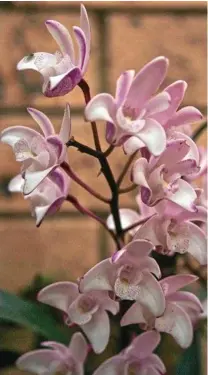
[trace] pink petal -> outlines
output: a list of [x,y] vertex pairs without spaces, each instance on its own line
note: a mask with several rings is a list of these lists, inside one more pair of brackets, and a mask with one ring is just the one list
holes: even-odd
[[37,122],[41,129],[45,137],[47,137],[55,133],[54,128],[51,122],[47,116],[43,113],[33,108],[27,108],[27,110],[34,120]]
[[145,146],[144,142],[143,142],[136,136],[131,136],[131,137],[127,139],[124,143],[123,147],[124,151],[127,155],[131,155],[136,151]]
[[71,119],[70,110],[70,106],[67,102],[66,104],[64,114],[62,122],[61,127],[59,134],[60,138],[61,139],[63,143],[65,143],[69,140],[71,133]]
[[28,170],[25,171],[24,178],[25,182],[24,184],[23,191],[24,195],[27,195],[31,193],[54,169],[57,168],[58,165],[54,165],[54,166],[48,168],[42,171],[38,171],[32,172]]
[[110,326],[108,314],[103,310],[98,310],[92,317],[92,318],[89,323],[86,324],[82,326],[81,327],[84,332],[88,338],[96,354],[102,353],[105,349],[108,343],[110,335]]
[[189,227],[190,231],[188,252],[202,265],[206,265],[207,263],[207,239],[206,235],[198,226],[193,223],[189,222]]
[[148,359],[149,357],[159,344],[161,339],[159,332],[155,331],[148,331],[139,335],[133,340],[131,344],[128,348],[128,352],[127,353],[134,357],[138,358],[140,360],[147,358],[147,362],[148,364]]
[[[153,246],[161,245],[165,245],[165,236],[163,232],[161,227],[161,234],[162,235],[158,236],[158,230],[160,223],[159,217],[158,215],[154,215],[149,219],[139,228],[134,237],[134,239],[144,239],[149,241],[153,243],[155,245]],[[162,240],[162,244],[161,242]]]
[[202,206],[198,206],[197,204],[197,211],[195,212],[185,211],[182,209],[181,208],[181,212],[178,213],[177,218],[177,223],[179,223],[187,220],[192,221],[197,221],[206,222],[207,218],[207,210]]
[[69,188],[71,180],[70,179],[66,173],[60,168],[56,168],[50,175],[50,180],[53,181],[54,184],[56,184],[60,191],[60,194],[66,197],[68,193]]
[[97,264],[86,273],[80,280],[80,282],[79,287],[81,292],[86,292],[92,290],[113,290],[114,281],[116,273],[116,271],[114,267],[110,261],[110,258],[104,260]]
[[195,160],[197,165],[201,164],[200,163],[200,159],[199,150],[195,142],[187,135],[183,133],[179,132],[174,132],[173,134],[173,138],[176,139],[180,139],[178,140],[184,141],[184,139],[189,147],[189,151],[186,153],[185,158],[186,159],[191,159]]
[[37,296],[38,301],[45,303],[49,305],[57,308],[67,313],[69,305],[76,299],[79,294],[77,284],[70,282],[58,282],[43,288],[38,294],[38,298]]
[[193,293],[185,291],[177,291],[166,298],[170,301],[176,302],[178,304],[184,309],[192,309],[200,313],[203,311],[203,308],[201,303],[198,298]]
[[91,99],[89,103],[87,105],[85,109],[85,116],[88,121],[94,121],[99,120],[108,121],[113,123],[114,121],[113,119],[115,112],[116,107],[115,100],[111,95],[107,94],[103,93],[105,94],[100,94]]
[[179,205],[185,209],[189,211],[193,212],[197,211],[196,207],[194,203],[197,197],[196,193],[194,189],[189,183],[184,180],[180,179],[178,179],[177,182],[178,190],[169,197],[170,200],[175,203]]
[[[125,209],[125,208],[119,210],[120,218],[122,229],[126,229],[127,228],[138,221],[138,220],[142,218],[140,216],[136,211],[129,209]],[[112,214],[108,216],[106,223],[109,229],[114,230],[115,230],[115,226]],[[130,234],[135,232],[136,229],[129,231]]]
[[59,163],[63,162],[65,160],[67,149],[58,135],[52,135],[47,138],[47,143],[51,146],[52,152],[55,156]]
[[82,29],[76,26],[74,26],[73,29],[76,39],[78,45],[79,55],[79,59],[77,64],[81,71],[83,71],[83,67],[85,62],[86,54],[86,40],[85,35]]
[[[145,369],[146,365],[149,369],[149,365],[150,366],[159,372],[159,374],[164,374],[166,370],[164,364],[160,358],[155,354],[151,354],[146,358],[144,358],[141,362],[141,367],[144,367]],[[149,331],[152,332],[157,332],[155,331]],[[152,374],[151,371],[150,374]]]
[[132,171],[132,176],[133,182],[137,184],[138,185],[143,186],[149,189],[149,186],[147,180],[149,172],[148,167],[149,166],[148,161],[144,158],[140,158],[134,163]]
[[140,264],[142,260],[150,254],[153,249],[153,245],[150,241],[142,240],[138,239],[130,242],[122,249],[114,254],[112,258],[112,262],[116,264],[125,264],[129,262],[129,260],[132,264],[136,264],[134,263],[137,262]]
[[184,349],[190,346],[193,336],[193,331],[192,324],[188,315],[183,309],[176,304],[169,302],[166,307],[164,314],[160,317],[156,319],[155,326],[156,329],[161,332],[165,332],[171,334],[179,345]]
[[41,346],[50,348],[60,352],[63,354],[66,354],[68,350],[68,348],[64,345],[58,342],[52,341],[43,341],[45,342],[41,342]]
[[83,4],[81,4],[80,22],[80,26],[84,33],[86,41],[86,51],[85,58],[82,70],[83,74],[86,72],[88,62],[89,58],[90,50],[91,36],[90,29],[90,25],[88,17],[87,12]]
[[72,39],[68,31],[65,27],[65,26],[58,22],[54,20],[46,20],[45,24],[48,30],[59,46],[60,49],[64,56],[66,54],[70,56],[70,57],[73,63],[74,61],[74,49]]
[[165,57],[161,56],[154,59],[143,67],[140,71],[135,77],[128,93],[127,98],[125,104],[130,106],[132,108],[141,108],[144,104],[156,91],[164,80],[167,70],[168,65],[168,61]]
[[36,52],[38,53],[33,53],[21,59],[17,65],[17,70],[24,70],[31,69],[39,72],[44,76],[43,72],[45,68],[51,67],[55,65],[56,63],[56,56],[53,54],[48,53],[44,52]]
[[51,205],[41,206],[35,207],[34,211],[35,211],[36,222],[36,226],[39,227],[44,219],[46,215],[51,215],[55,213],[59,210],[65,199],[65,196],[60,196],[62,197],[59,197],[50,204]]
[[183,140],[179,139],[181,140],[172,140],[167,142],[166,148],[162,154],[159,157],[155,158],[151,157],[150,162],[152,168],[164,164],[167,168],[169,168],[173,166],[177,163],[179,162],[186,156],[189,151],[190,146],[186,143],[185,139]]
[[155,275],[158,279],[161,278],[161,273],[160,268],[158,264],[154,258],[148,257],[146,259],[142,261],[140,265],[141,269],[146,270],[150,272]]
[[48,84],[43,86],[43,92],[45,96],[50,97],[62,96],[65,95],[71,91],[80,81],[82,77],[81,70],[77,67],[71,67],[69,70],[64,73],[55,76],[51,76],[50,75]]
[[176,111],[183,99],[185,92],[187,88],[187,84],[185,81],[181,81],[179,80],[168,86],[164,91],[168,93],[169,94],[171,98],[171,102],[169,107],[164,112],[158,113],[154,115],[154,119],[158,121],[161,125],[165,125],[166,123]]
[[175,127],[178,126],[182,126],[193,123],[194,122],[200,121],[203,117],[203,116],[200,111],[196,108],[191,106],[187,106],[182,108],[174,114],[172,118],[169,120],[166,128],[169,128],[173,126]]
[[85,360],[87,356],[88,350],[88,345],[84,337],[80,332],[77,332],[72,336],[71,341],[69,346],[69,350],[71,351],[73,357],[76,361],[77,362],[84,363]]
[[59,355],[54,350],[46,349],[41,349],[39,350],[35,350],[27,353],[23,355],[17,360],[16,364],[19,369],[32,372],[36,374],[42,374],[48,372],[50,367],[51,363],[55,361],[59,361],[60,359]]
[[159,282],[166,296],[169,296],[177,291],[182,288],[198,280],[198,277],[194,275],[184,274],[180,274],[182,275],[176,275],[167,277]]
[[136,302],[127,310],[127,311],[122,318],[120,323],[122,327],[123,326],[124,326],[137,323],[146,323],[146,320],[144,316],[143,309],[140,303]]
[[161,154],[165,149],[166,145],[166,134],[163,128],[158,122],[153,119],[148,118],[146,121],[144,128],[140,131],[139,132],[137,136],[146,146],[151,153],[155,156],[157,156]]
[[118,355],[108,359],[99,366],[93,373],[93,375],[118,375],[120,371],[123,367],[125,362],[124,363],[124,358],[122,355]]
[[18,192],[22,193],[23,189],[24,181],[24,179],[23,179],[21,174],[18,174],[18,175],[11,179],[8,185],[8,190],[13,193],[13,192],[17,192],[18,194]]
[[166,92],[164,91],[151,98],[146,105],[146,110],[145,117],[153,117],[150,115],[156,114],[154,113],[162,112],[168,108],[170,104],[171,100],[170,95]]
[[135,71],[133,70],[129,70],[124,72],[123,72],[120,76],[117,81],[116,87],[116,91],[115,98],[117,106],[118,107],[122,105],[128,93],[134,77],[135,73]]
[[109,297],[109,295],[108,291],[93,291],[92,294],[97,300],[99,304],[102,309],[111,312],[111,314],[115,315],[118,313],[119,309],[119,302],[116,301]]
[[11,146],[12,147],[14,147],[15,143],[22,139],[26,140],[29,144],[31,143],[33,138],[41,137],[40,133],[28,127],[29,128],[22,126],[12,126],[14,127],[10,127],[3,130],[1,134],[1,142],[5,143]]
[[171,176],[175,174],[179,174],[181,176],[185,176],[190,177],[196,173],[199,172],[200,168],[201,167],[197,166],[196,161],[192,159],[185,159],[187,160],[183,160],[171,167],[165,169],[165,174],[166,180],[170,180],[168,179],[172,177]]
[[69,306],[67,312],[70,323],[74,323],[79,325],[81,326],[86,324],[89,323],[94,313],[96,313],[99,307],[99,305],[97,303],[94,305],[88,310],[83,309],[81,304],[83,300],[86,305],[88,301],[88,297],[89,296],[80,294]]
[[147,307],[151,313],[155,316],[159,316],[164,312],[165,308],[165,299],[162,288],[161,287],[159,283],[152,274],[146,271],[143,271],[143,277],[141,283],[140,281],[139,288],[140,288],[137,300],[143,305]]

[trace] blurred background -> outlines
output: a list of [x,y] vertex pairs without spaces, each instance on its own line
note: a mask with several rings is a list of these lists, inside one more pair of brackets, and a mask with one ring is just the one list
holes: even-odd
[[[170,67],[163,87],[178,79],[187,80],[188,88],[183,105],[195,105],[206,116],[206,2],[201,1],[127,2],[118,1],[110,2],[84,2],[88,11],[92,32],[92,47],[91,58],[86,78],[91,88],[92,95],[105,91],[114,94],[116,80],[123,71],[129,69],[139,70],[143,65],[156,56],[164,55],[170,59]],[[0,145],[0,236],[1,240],[0,257],[0,288],[15,293],[23,292],[31,296],[48,280],[75,280],[99,260],[105,257],[114,250],[108,235],[93,221],[78,214],[67,202],[58,215],[45,221],[38,230],[29,210],[28,205],[21,196],[8,194],[7,185],[9,180],[19,172],[19,166],[15,161],[11,149],[5,145]],[[55,19],[62,23],[70,30],[72,26],[79,24],[79,2],[43,1],[24,2],[2,1],[0,5],[0,131],[9,126],[16,125],[36,126],[26,111],[26,107],[34,107],[48,115],[57,129],[61,123],[64,106],[67,101],[71,104],[72,114],[72,132],[76,139],[88,145],[93,145],[90,126],[83,119],[83,109],[84,101],[79,87],[71,93],[63,97],[48,99],[41,94],[41,76],[33,71],[16,72],[16,64],[23,56],[39,51],[56,52],[57,46],[44,25],[45,19]],[[96,161],[74,150],[69,150],[71,164],[83,180],[87,181],[103,195],[108,195],[109,191],[102,176],[97,177],[100,168]],[[28,331],[8,329],[1,327],[1,347],[25,352],[31,345],[31,337]],[[103,217],[107,217],[106,207],[94,198],[89,196],[80,187],[72,186],[72,190],[83,204]],[[111,157],[114,173],[118,175],[126,158],[119,149]],[[135,193],[122,196],[121,207],[137,208],[135,202]],[[0,374],[18,374],[17,370],[8,368],[0,370]],[[197,140],[200,145],[206,145],[206,134],[204,131]],[[200,349],[200,361],[203,373],[205,366],[205,355]],[[103,138],[103,123],[98,127]],[[201,124],[194,124],[192,129],[196,130]],[[188,370],[180,374],[189,374]],[[198,273],[198,265],[194,264]]]

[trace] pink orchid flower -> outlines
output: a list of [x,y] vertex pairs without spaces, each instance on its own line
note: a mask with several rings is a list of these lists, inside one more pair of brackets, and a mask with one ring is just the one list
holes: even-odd
[[88,346],[86,340],[80,332],[76,332],[72,337],[70,343],[68,347],[60,343],[51,341],[41,343],[45,348],[31,351],[21,356],[17,361],[17,367],[21,370],[28,371],[38,375],[45,375],[64,374],[68,374],[84,375],[83,365],[86,359],[88,351]]
[[180,134],[176,134],[176,138],[179,137],[179,139],[175,139],[168,142],[166,149],[158,158],[151,156],[150,160],[143,158],[138,159],[134,164],[132,171],[132,178],[134,182],[141,187],[141,199],[146,205],[153,206],[163,199],[169,200],[190,211],[195,211],[196,208],[194,203],[197,197],[195,190],[188,182],[181,178],[181,177],[189,175],[199,170],[199,165],[198,167],[199,159],[198,150],[194,142],[190,138],[186,136],[186,139],[180,138]]
[[152,273],[158,277],[161,277],[160,269],[156,261],[149,256],[153,246],[150,242],[143,240],[138,240],[129,243],[121,250],[114,254],[112,258],[107,258],[96,265],[86,273],[80,281],[80,290],[84,292],[88,292],[91,290],[104,290],[113,291],[121,300],[135,300],[139,301],[150,309],[154,315],[162,314],[165,308],[165,299],[161,288],[158,282]]
[[[59,210],[61,206],[67,197],[70,184],[70,178],[59,168],[51,172],[50,177],[45,178],[32,193],[29,194],[23,197],[28,200],[30,204],[31,208],[32,216],[34,216],[36,220],[36,225],[38,228],[46,216],[52,215]],[[24,180],[20,173],[10,181],[8,188],[10,192],[23,192]]]
[[158,252],[168,255],[172,255],[176,252],[182,254],[189,252],[192,256],[196,258],[199,263],[203,265],[207,264],[207,242],[206,235],[193,221],[202,222],[206,222],[207,216],[207,211],[202,207],[198,206],[196,212],[192,212],[185,210],[178,210],[171,201],[166,203],[162,202],[156,206],[155,206],[158,212],[144,223],[138,230],[133,239],[145,239],[152,242]]
[[155,114],[163,111],[169,107],[170,103],[170,96],[166,91],[153,96],[163,81],[165,77],[168,65],[168,60],[162,56],[154,59],[150,62],[134,77],[135,72],[131,70],[124,72],[117,81],[116,93],[114,99],[110,94],[104,93],[98,95],[91,99],[85,109],[85,116],[88,121],[102,120],[107,121],[106,138],[109,143],[117,146],[122,144],[130,137],[135,136],[140,148],[146,146],[153,155],[159,155],[164,151],[166,144],[166,135],[164,130],[160,123],[154,119]]
[[[170,98],[170,102],[169,106],[165,109],[152,114],[152,118],[156,121],[161,125],[162,125],[166,133],[167,137],[171,136],[175,131],[184,133],[190,136],[190,124],[197,121],[201,120],[203,116],[199,110],[194,107],[190,106],[184,107],[177,111],[177,110],[183,99],[187,88],[187,82],[180,80],[173,83],[164,89],[163,94],[168,94]],[[130,154],[141,148],[141,140],[134,136],[131,136],[124,144],[124,149],[125,153]]]
[[108,292],[102,291],[92,291],[85,293],[80,293],[77,284],[70,282],[57,282],[41,290],[38,295],[38,300],[42,302],[62,310],[66,315],[65,321],[67,325],[75,324],[79,325],[89,339],[95,353],[101,353],[106,347],[108,343],[110,335],[110,327],[109,318],[106,310],[115,315],[119,312],[119,303],[113,300],[108,296]]
[[191,344],[193,336],[193,329],[192,320],[202,312],[202,307],[200,302],[194,294],[184,291],[178,291],[182,288],[199,279],[193,275],[176,275],[174,276],[170,276],[160,281],[160,285],[164,292],[166,303],[166,307],[164,313],[155,317],[149,309],[138,302],[135,302],[124,315],[121,321],[121,326],[125,326],[131,324],[139,323],[140,327],[145,330],[151,329],[155,329],[160,332],[165,332],[171,334],[178,344],[185,349]]
[[24,180],[23,193],[26,195],[30,194],[46,177],[66,159],[67,148],[64,144],[68,141],[71,129],[70,112],[69,106],[67,103],[61,127],[59,134],[56,134],[53,125],[47,116],[38,110],[32,108],[28,108],[28,112],[41,128],[43,135],[37,131],[23,126],[15,126],[7,128],[1,133],[1,141],[11,146],[15,154],[17,161],[22,163],[22,173]]
[[159,375],[164,374],[166,370],[164,365],[160,358],[155,354],[152,353],[158,345],[160,341],[160,334],[155,331],[151,331],[138,335],[126,349],[117,355],[107,360],[99,366],[93,374],[94,375],[118,375],[122,374],[127,375],[127,374],[152,375]]
[[62,96],[68,93],[80,82],[86,71],[89,59],[91,38],[90,33],[90,27],[87,13],[84,5],[81,5],[80,27],[74,26],[73,29],[77,44],[78,44],[79,56],[76,58],[72,39],[67,29],[60,23],[54,20],[47,20],[45,23],[48,30],[59,46],[60,50],[54,54],[43,52],[34,53],[24,57],[17,65],[17,70],[22,70],[31,69],[39,72],[43,77],[43,85],[42,90],[45,96],[49,97]]

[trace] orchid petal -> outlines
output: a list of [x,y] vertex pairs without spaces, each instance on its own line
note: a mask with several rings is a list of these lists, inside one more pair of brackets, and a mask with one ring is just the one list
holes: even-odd
[[37,137],[44,138],[38,132],[30,128],[29,128],[22,126],[12,126],[14,127],[9,127],[3,130],[1,134],[1,142],[5,143],[11,146],[12,147],[14,147],[15,143],[22,139],[26,140],[29,143],[31,143],[33,138],[35,137],[36,139]]
[[135,183],[140,186],[143,186],[149,189],[149,186],[147,181],[148,169],[148,162],[145,158],[141,158],[137,160],[136,161],[133,166],[132,173],[132,178],[134,182]]
[[122,327],[123,326],[124,326],[137,323],[146,323],[146,320],[144,316],[143,309],[140,303],[139,302],[135,302],[127,311],[122,318],[120,323]]
[[65,109],[63,118],[60,131],[59,134],[60,138],[64,144],[65,143],[69,140],[69,139],[71,132],[71,122],[70,107],[68,103],[67,102]]
[[65,26],[58,22],[54,20],[46,20],[45,24],[48,30],[59,46],[60,49],[64,56],[66,54],[70,56],[70,57],[73,63],[74,61],[74,49],[72,39],[68,31],[65,27]]
[[151,158],[151,159],[150,163],[152,168],[156,168],[157,166],[165,164],[166,168],[170,168],[180,161],[186,156],[189,151],[190,147],[187,143],[185,139],[179,139],[181,140],[176,139],[178,140],[172,140],[167,142],[166,148],[162,154],[159,157],[155,158]]
[[139,239],[144,239],[150,241],[155,245],[153,246],[162,245],[165,243],[161,243],[161,239],[164,240],[165,238],[165,236],[163,235],[164,238],[158,238],[158,231],[157,229],[160,223],[159,216],[157,215],[155,215],[150,218],[139,228],[134,237],[134,240]]
[[86,292],[92,290],[113,290],[114,281],[116,273],[116,271],[109,258],[104,260],[97,264],[86,273],[80,280],[80,282],[79,287],[81,292]]
[[[130,226],[135,223],[141,218],[139,214],[135,211],[130,209],[125,209],[125,208],[119,210],[121,225],[122,229],[126,229]],[[115,225],[114,220],[112,214],[108,216],[106,223],[109,229],[115,231]],[[135,231],[137,228],[135,229],[128,232],[133,235]]]
[[108,121],[113,123],[114,122],[113,118],[116,107],[115,100],[111,95],[103,93],[104,94],[99,94],[90,100],[85,109],[85,116],[88,121],[94,121],[99,120]]
[[135,71],[133,70],[129,70],[124,72],[120,75],[120,76],[117,81],[116,87],[116,91],[115,98],[117,107],[120,107],[123,103],[128,93],[134,77],[135,73]]
[[36,220],[36,225],[38,228],[41,224],[46,215],[51,215],[58,211],[65,199],[65,196],[60,196],[49,205],[43,206],[38,206],[34,209]]
[[77,64],[81,71],[83,71],[84,61],[85,63],[86,51],[86,40],[85,35],[82,29],[76,26],[74,26],[73,29],[76,39],[79,49],[79,59],[78,64]]
[[192,309],[200,313],[203,311],[203,307],[200,301],[197,296],[196,297],[193,293],[185,291],[178,291],[174,293],[167,297],[168,301],[172,301],[177,303],[178,304],[184,309]]
[[[144,367],[144,369],[147,365],[149,369],[149,366],[151,366],[151,368],[156,368],[154,369],[158,371],[158,374],[164,374],[166,369],[165,368],[164,364],[160,358],[155,354],[151,354],[146,358],[144,358],[141,362],[141,367]],[[152,375],[154,375],[151,372],[149,373]],[[153,332],[157,332],[155,331],[150,331]],[[149,343],[145,344],[148,345],[148,344]]]
[[155,326],[156,329],[161,332],[166,332],[172,335],[178,344],[184,349],[190,346],[193,338],[193,331],[192,324],[188,315],[181,307],[174,303],[168,302],[166,309],[163,315],[156,319]]
[[84,33],[86,41],[86,52],[84,62],[82,69],[83,75],[86,71],[88,62],[89,59],[90,49],[91,38],[90,25],[88,17],[87,12],[83,4],[81,4],[80,22],[80,26]]
[[45,303],[49,305],[57,308],[67,313],[69,305],[79,296],[78,288],[77,284],[70,282],[57,282],[42,289],[38,294],[38,301]]
[[199,121],[203,118],[203,116],[200,111],[196,108],[191,106],[187,106],[182,108],[174,114],[172,118],[168,121],[166,128],[169,128],[173,126],[175,127],[179,126],[183,126],[189,124]]
[[70,183],[71,180],[70,179],[68,175],[60,168],[56,168],[50,175],[50,180],[57,185],[60,190],[60,193],[64,196],[66,197],[67,196]]
[[23,189],[24,181],[24,179],[23,179],[21,174],[18,174],[18,175],[11,179],[8,185],[8,190],[13,193],[13,192],[22,193]]
[[58,96],[62,96],[66,94],[74,88],[80,81],[82,77],[80,69],[77,67],[71,67],[67,72],[54,76],[49,77],[49,83],[45,86],[44,84],[43,90],[44,94],[49,97]]
[[76,332],[72,337],[69,347],[70,350],[74,359],[78,362],[83,363],[85,360],[87,356],[88,350],[88,345],[84,337],[80,332]]
[[189,230],[190,230],[188,251],[201,265],[206,265],[207,263],[207,239],[206,235],[198,226],[193,223],[189,222]]
[[186,154],[185,159],[191,159],[195,160],[197,165],[201,164],[200,163],[200,159],[199,150],[195,142],[187,135],[183,133],[179,132],[174,132],[173,137],[174,139],[178,139],[185,140],[189,147],[189,151]]
[[162,112],[168,108],[170,104],[171,99],[170,96],[167,92],[163,91],[163,92],[158,94],[149,100],[145,107],[146,110],[145,117],[149,117],[149,116],[159,112]]
[[162,125],[165,125],[173,115],[179,106],[183,99],[185,92],[187,88],[187,84],[185,81],[179,80],[166,87],[164,91],[168,93],[170,95],[171,101],[170,105],[169,106],[165,111],[158,113],[157,113],[152,117],[156,120]]
[[131,259],[133,263],[138,262],[140,263],[143,259],[149,255],[153,249],[153,245],[151,242],[144,240],[139,239],[130,242],[122,249],[118,251],[114,254],[112,258],[112,262],[116,264],[124,264],[128,263],[128,260]]
[[96,313],[99,308],[99,306],[97,303],[93,304],[92,308],[86,311],[82,307],[82,300],[84,297],[84,302],[86,301],[87,303],[87,295],[86,297],[81,294],[80,294],[78,298],[77,298],[72,302],[68,308],[67,312],[69,321],[70,322],[80,325],[81,327],[86,324],[89,323],[94,313]]
[[186,274],[182,274],[180,275],[176,275],[170,276],[165,278],[160,281],[160,284],[166,296],[169,296],[177,291],[182,288],[198,280],[198,277],[194,275]]
[[143,305],[147,307],[151,313],[155,316],[159,316],[164,312],[165,308],[165,299],[162,288],[161,287],[159,283],[152,274],[146,271],[143,271],[143,276],[142,280],[139,285],[139,291],[137,300]]
[[151,118],[147,118],[145,124],[145,125],[141,131],[139,131],[137,135],[140,140],[145,144],[148,149],[154,156],[158,156],[159,155],[165,150],[166,144],[166,134],[162,126],[155,120]]
[[45,349],[38,349],[40,350],[35,350],[27,353],[23,355],[18,359],[16,363],[18,368],[21,370],[29,371],[41,375],[47,371],[48,371],[52,362],[60,360],[59,354],[54,351],[55,350]]
[[124,364],[124,359],[122,355],[117,355],[107,360],[100,365],[93,373],[93,375],[118,375],[120,370]]
[[34,120],[36,122],[37,122],[41,129],[45,137],[47,137],[55,133],[54,128],[51,122],[47,116],[44,113],[33,108],[27,108],[27,110]]
[[27,195],[31,193],[54,169],[57,168],[58,165],[53,165],[53,166],[46,169],[42,171],[36,171],[32,172],[28,170],[25,171],[24,178],[25,182],[24,184],[23,191],[24,195]]
[[159,266],[155,259],[150,257],[147,257],[146,259],[142,261],[140,265],[141,269],[146,270],[150,272],[155,275],[158,279],[161,278],[161,271]]
[[67,351],[67,347],[65,345],[58,342],[52,341],[43,341],[45,342],[41,342],[41,346],[53,349],[60,352],[64,354],[66,354]]
[[127,353],[132,356],[137,358],[140,360],[147,358],[147,362],[148,361],[149,357],[159,344],[161,339],[159,332],[155,331],[151,331],[145,332],[137,336],[131,343],[127,350]]
[[180,179],[177,180],[177,185],[178,187],[176,192],[172,194],[171,195],[169,198],[171,201],[179,205],[185,209],[192,212],[197,211],[197,209],[194,203],[197,197],[196,193],[194,189],[189,183],[184,180]]
[[136,151],[145,146],[144,142],[143,142],[136,136],[131,136],[131,137],[127,139],[124,143],[123,148],[124,149],[124,153],[128,155],[131,155]]
[[42,72],[49,66],[51,67],[55,66],[56,62],[56,56],[53,54],[48,53],[44,52],[36,52],[38,53],[33,53],[27,56],[26,56],[22,59],[21,59],[17,65],[17,70],[25,70],[29,69],[37,71],[44,75]]
[[154,59],[143,67],[140,71],[135,77],[128,93],[125,105],[129,105],[132,108],[141,108],[144,104],[156,91],[160,85],[163,81],[165,77],[168,65],[168,61],[165,57],[161,56]]
[[102,353],[106,347],[108,343],[110,335],[110,326],[108,314],[104,310],[100,310],[93,314],[92,318],[88,323],[81,326],[82,329],[88,338],[96,354]]

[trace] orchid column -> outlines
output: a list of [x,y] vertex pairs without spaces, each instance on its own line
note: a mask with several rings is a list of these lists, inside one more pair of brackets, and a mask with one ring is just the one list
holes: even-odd
[[[111,320],[116,321],[121,333],[117,351],[94,371],[94,375],[117,375],[121,374],[158,375],[166,373],[165,365],[154,352],[164,333],[170,334],[181,348],[186,349],[191,345],[195,326],[203,310],[200,300],[192,293],[181,289],[197,281],[197,275],[176,274],[175,266],[179,254],[184,257],[189,252],[203,267],[207,262],[206,237],[203,227],[207,214],[207,202],[204,191],[196,186],[195,181],[206,174],[206,164],[204,160],[204,151],[199,150],[193,139],[189,136],[191,124],[202,119],[202,114],[192,106],[180,108],[187,86],[186,81],[176,81],[160,92],[160,87],[166,76],[169,63],[167,57],[159,56],[148,63],[137,73],[130,69],[122,73],[116,83],[115,97],[107,93],[102,93],[91,98],[89,85],[84,78],[90,56],[90,25],[85,7],[81,4],[80,27],[73,27],[79,55],[75,56],[73,41],[67,29],[57,21],[47,19],[46,27],[59,46],[60,51],[54,54],[46,52],[35,53],[25,57],[16,65],[19,70],[32,69],[40,72],[43,78],[42,92],[46,97],[66,96],[75,86],[79,86],[86,102],[83,112],[86,124],[94,139],[94,149],[73,138],[73,122],[70,111],[70,105],[66,103],[60,130],[57,135],[49,118],[37,109],[28,108],[29,113],[40,128],[40,132],[23,126],[8,127],[1,133],[1,141],[12,147],[17,161],[21,164],[20,173],[8,184],[11,192],[22,192],[25,199],[30,202],[32,214],[35,218],[37,227],[42,224],[46,216],[56,214],[65,200],[79,211],[100,223],[114,240],[111,257],[102,260],[75,282],[63,281],[49,285],[38,293],[38,301],[54,307],[63,312],[63,321],[66,331],[75,325],[80,332],[73,334],[69,347],[54,341],[43,342],[44,348],[24,354],[17,362],[18,367],[41,375],[58,373],[78,375],[83,374],[88,350],[100,355],[106,349],[111,337]],[[110,196],[103,196],[89,183],[84,182],[72,168],[68,154],[68,148],[74,148],[97,159],[110,190]],[[69,189],[75,182],[108,207],[109,215],[106,222],[83,205]],[[121,147],[126,157],[126,164],[118,177],[114,175],[108,157],[112,153],[116,152]],[[119,207],[119,196],[131,191],[135,191],[135,210]],[[109,147],[103,151],[96,121],[104,121],[106,139]],[[132,171],[128,188],[122,188],[122,182],[128,170]],[[168,259],[173,275],[167,275],[162,262]],[[158,253],[162,261],[157,262]],[[83,243],[83,255],[86,248]]]

